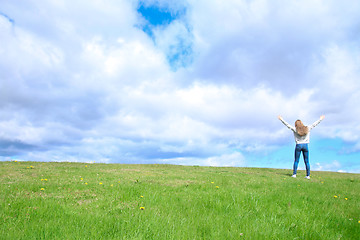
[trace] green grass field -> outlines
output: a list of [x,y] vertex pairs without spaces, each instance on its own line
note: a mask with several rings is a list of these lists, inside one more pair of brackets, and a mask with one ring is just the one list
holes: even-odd
[[305,173],[300,170],[296,179],[291,178],[291,170],[243,168],[206,167],[163,165],[141,165],[62,163],[14,162],[0,162],[1,195],[0,220],[0,239],[313,239],[360,239],[360,175],[328,172],[312,172],[311,180],[304,179]]

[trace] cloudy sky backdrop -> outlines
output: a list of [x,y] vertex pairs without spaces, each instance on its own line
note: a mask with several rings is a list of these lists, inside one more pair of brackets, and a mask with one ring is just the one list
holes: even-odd
[[[294,135],[276,118],[280,113],[290,124],[299,118],[310,125],[325,113],[326,119],[312,131],[310,150],[310,163],[313,170],[360,172],[360,42],[360,1],[318,0],[291,1],[270,0],[147,0],[38,1],[34,0],[20,1],[0,0],[0,160],[105,162],[110,163],[164,163],[189,165],[293,168]],[[302,161],[299,166],[304,169]]]

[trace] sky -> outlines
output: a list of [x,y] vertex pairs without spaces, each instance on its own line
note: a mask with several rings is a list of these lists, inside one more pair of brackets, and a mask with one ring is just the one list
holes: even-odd
[[[311,131],[310,150],[311,170],[360,173],[360,109],[358,105],[360,97],[360,3],[356,0],[306,0],[302,1],[258,0],[151,0],[147,1],[137,0],[22,1],[0,0],[0,160],[93,162],[102,163],[169,164],[210,166],[258,167],[292,169],[295,143],[293,133],[276,118],[279,114],[292,125],[299,118],[306,124],[312,124],[324,113],[325,119]],[[298,169],[304,169],[302,158]]]

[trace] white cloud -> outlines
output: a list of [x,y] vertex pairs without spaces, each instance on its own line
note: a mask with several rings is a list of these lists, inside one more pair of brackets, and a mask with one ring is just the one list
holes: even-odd
[[185,157],[181,158],[163,159],[157,160],[161,163],[174,163],[184,165],[190,165],[207,166],[220,167],[218,166],[235,167],[244,167],[246,166],[246,162],[244,157],[241,153],[237,152],[233,152],[235,153],[223,154],[205,158],[201,158]]
[[244,158],[242,154],[238,152],[234,152],[236,153],[228,154],[224,154],[220,156],[216,156],[207,158],[205,162],[205,165],[210,166],[245,166],[245,163]]
[[[0,9],[15,22],[0,14],[0,34],[2,41],[0,48],[0,111],[0,140],[10,149],[3,154],[22,155],[26,158],[83,160],[98,159],[106,162],[127,159],[134,161],[167,159],[171,162],[185,164],[195,162],[199,165],[245,165],[244,152],[270,151],[292,136],[276,119],[279,113],[290,123],[301,117],[309,125],[323,113],[328,116],[316,132],[323,138],[339,138],[351,142],[357,152],[360,138],[358,99],[360,95],[360,61],[356,28],[359,5],[355,0],[346,3],[315,1],[255,1],[154,1],[158,5],[178,11],[185,9],[183,15],[168,25],[155,28],[153,40],[137,26],[144,21],[136,11],[137,1],[46,2],[41,4],[31,0],[24,6],[8,2]],[[28,153],[21,150],[19,143],[26,144]],[[337,166],[322,166],[323,169],[335,169]],[[179,53],[180,59],[170,59]],[[82,157],[75,154],[82,151]]]
[[193,37],[191,32],[185,21],[179,20],[173,20],[169,25],[156,27],[153,31],[154,31],[154,35],[156,46],[162,50],[166,55],[168,60],[173,68],[173,69],[177,69],[181,67],[186,67],[191,65],[193,58],[193,47],[192,45],[193,41]]
[[342,167],[340,162],[336,160],[335,160],[330,163],[315,163],[315,165],[312,170],[317,171],[341,171],[343,172],[345,170],[338,170]]
[[191,21],[195,38],[194,45],[198,55],[195,64],[195,74],[213,81],[221,81],[247,87],[257,85],[260,81],[290,94],[302,88],[294,88],[299,81],[306,85],[314,82],[313,76],[307,74],[312,68],[314,59],[325,49],[335,43],[344,43],[349,39],[348,32],[342,30],[350,28],[354,23],[350,21],[344,21],[345,16],[351,19],[355,18],[355,11],[348,9],[344,6],[344,15],[338,14],[338,7],[335,2],[328,3],[308,1],[297,2],[292,0],[285,4],[281,1],[275,1],[270,4],[266,1],[253,1],[249,2],[239,1],[214,1],[210,3],[206,1],[194,1],[192,6],[193,12]]

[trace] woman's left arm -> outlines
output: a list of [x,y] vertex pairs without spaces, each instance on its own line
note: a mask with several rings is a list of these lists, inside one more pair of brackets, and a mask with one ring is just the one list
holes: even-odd
[[288,123],[279,115],[278,118],[281,122],[291,130],[294,132],[296,132],[296,129]]

